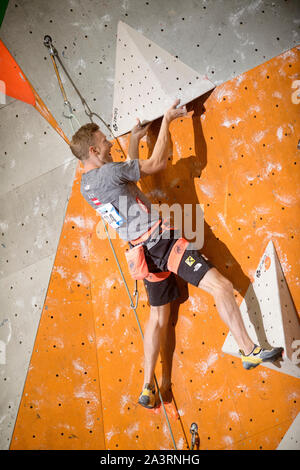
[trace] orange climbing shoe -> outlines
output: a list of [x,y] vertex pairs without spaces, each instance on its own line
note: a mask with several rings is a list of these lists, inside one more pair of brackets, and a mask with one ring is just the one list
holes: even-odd
[[150,409],[155,407],[156,403],[155,402],[155,387],[152,386],[148,383],[146,383],[144,387],[142,392],[139,397],[138,403],[143,406]]
[[243,367],[248,370],[256,367],[263,362],[273,362],[283,355],[283,348],[279,347],[273,348],[270,350],[263,349],[262,347],[255,345],[251,353],[246,356],[242,350],[239,351],[241,356]]

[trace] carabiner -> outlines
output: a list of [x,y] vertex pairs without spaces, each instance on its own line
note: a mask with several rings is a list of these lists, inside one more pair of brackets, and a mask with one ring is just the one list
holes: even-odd
[[199,444],[198,425],[194,422],[191,424],[190,431],[191,435],[192,433],[191,446],[191,450],[194,450],[195,445],[199,445]]

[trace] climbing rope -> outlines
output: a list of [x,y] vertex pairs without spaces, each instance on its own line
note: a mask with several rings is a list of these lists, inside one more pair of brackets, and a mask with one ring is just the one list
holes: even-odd
[[[93,123],[93,116],[97,116],[109,131],[113,138],[118,144],[125,158],[126,155],[117,137],[116,138],[107,123],[97,114],[91,111],[85,99],[81,95],[63,64],[57,52],[52,43],[52,38],[47,35],[44,38],[44,45],[48,48],[63,97],[65,109],[67,109],[68,114],[63,113],[64,117],[70,119],[72,131],[75,132],[72,121],[74,118],[80,128],[80,123],[73,113],[71,105],[66,95],[55,59],[57,59],[80,99],[84,108],[85,112],[91,121]],[[134,304],[123,272],[118,259],[108,231],[107,226],[102,217],[101,219],[111,248],[124,284],[130,301],[130,307],[133,309],[140,333],[143,341],[144,340],[144,336],[137,312],[138,298],[139,297],[137,285],[137,281],[135,281],[135,289],[133,295],[137,298]],[[162,397],[160,391],[156,376],[154,373],[154,379],[158,392],[159,397],[173,444],[175,450],[177,450],[175,439]]]

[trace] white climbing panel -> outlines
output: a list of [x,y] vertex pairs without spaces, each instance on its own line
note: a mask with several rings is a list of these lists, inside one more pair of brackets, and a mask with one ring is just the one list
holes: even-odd
[[300,413],[299,413],[288,430],[277,448],[277,450],[300,450]]
[[[282,270],[273,242],[270,241],[255,273],[255,279],[252,285],[250,285],[242,302],[240,308],[241,314],[248,332],[253,341],[263,347],[268,348],[275,346],[280,346],[284,348],[284,352],[283,359],[274,364],[266,362],[263,365],[279,372],[285,373],[296,377],[300,377],[300,329],[299,318],[286,282]],[[238,347],[231,333],[229,333],[222,348],[223,352],[236,356],[238,356]]]
[[136,123],[137,116],[142,123],[152,121],[162,116],[168,107],[172,105],[177,97],[181,100],[180,105],[184,105],[214,88],[214,84],[206,77],[197,72],[126,24],[120,21],[118,26],[115,74],[115,79],[112,124],[112,129],[115,136],[119,136],[130,131]]

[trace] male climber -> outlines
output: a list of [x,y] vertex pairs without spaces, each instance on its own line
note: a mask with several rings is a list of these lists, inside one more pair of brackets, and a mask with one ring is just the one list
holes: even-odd
[[[83,126],[74,134],[70,145],[72,153],[82,162],[81,192],[84,198],[94,208],[115,228],[121,238],[129,242],[130,249],[143,244],[145,257],[150,273],[144,280],[150,306],[150,316],[144,332],[144,379],[143,388],[138,401],[144,407],[152,409],[155,405],[155,394],[154,371],[160,351],[163,367],[162,381],[160,389],[162,396],[170,391],[171,379],[168,367],[168,327],[170,312],[170,302],[179,297],[179,290],[176,282],[175,273],[187,282],[204,290],[213,296],[220,316],[227,326],[235,339],[240,351],[242,363],[245,369],[250,369],[266,361],[274,361],[282,354],[282,348],[265,349],[253,343],[246,330],[234,294],[232,283],[221,275],[218,271],[195,247],[182,237],[178,237],[178,232],[160,219],[159,213],[152,208],[150,202],[137,186],[136,182],[145,176],[154,174],[166,168],[167,164],[167,151],[169,139],[169,125],[173,120],[187,114],[186,106],[179,106],[180,100],[176,100],[163,116],[158,136],[151,157],[145,160],[139,160],[139,141],[146,134],[150,124],[141,127],[140,122],[132,129],[127,162],[114,162],[110,153],[112,145],[96,124],[90,123]],[[190,255],[198,266],[197,271],[184,262]]]

